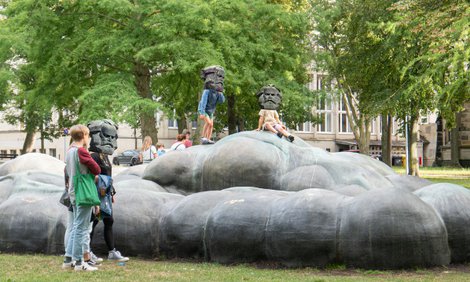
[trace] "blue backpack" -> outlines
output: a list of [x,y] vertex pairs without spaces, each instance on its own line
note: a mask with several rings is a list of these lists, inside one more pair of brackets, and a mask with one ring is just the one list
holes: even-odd
[[98,179],[97,188],[99,197],[101,202],[100,205],[100,211],[102,214],[102,216],[108,216],[108,217],[112,215],[112,198],[113,184],[112,186],[113,181],[111,177],[111,176],[100,174],[99,176],[98,174]]

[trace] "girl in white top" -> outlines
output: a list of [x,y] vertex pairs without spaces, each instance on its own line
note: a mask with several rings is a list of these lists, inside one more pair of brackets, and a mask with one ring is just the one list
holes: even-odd
[[146,136],[144,139],[141,151],[139,157],[142,163],[148,163],[150,162],[157,157],[157,150],[155,146],[153,145],[152,144],[152,140],[150,136]]
[[186,149],[186,147],[184,143],[186,136],[182,134],[178,134],[177,137],[177,142],[176,142],[171,146],[170,150],[173,151],[182,151]]

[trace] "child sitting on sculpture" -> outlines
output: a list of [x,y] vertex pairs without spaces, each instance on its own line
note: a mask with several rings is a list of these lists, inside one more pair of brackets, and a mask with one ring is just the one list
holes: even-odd
[[257,131],[261,130],[268,130],[276,134],[279,138],[286,137],[290,142],[294,142],[294,136],[287,132],[286,128],[281,122],[277,110],[279,107],[282,100],[282,95],[279,89],[272,85],[268,85],[261,88],[257,95],[259,104],[261,108],[259,115],[260,116]]

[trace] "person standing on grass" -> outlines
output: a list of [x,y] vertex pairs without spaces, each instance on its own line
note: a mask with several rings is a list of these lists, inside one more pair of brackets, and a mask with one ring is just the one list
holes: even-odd
[[201,142],[203,144],[211,144],[215,143],[211,140],[212,135],[214,115],[217,104],[221,104],[226,100],[223,94],[224,86],[224,78],[225,74],[223,68],[219,66],[211,66],[204,68],[201,72],[201,78],[204,79],[204,88],[201,99],[198,105],[199,120],[200,119],[204,121]]
[[71,137],[73,141],[66,154],[66,159],[65,176],[68,183],[70,199],[73,207],[73,222],[71,231],[68,239],[64,261],[62,265],[63,270],[72,268],[76,271],[95,271],[99,269],[87,264],[84,260],[84,254],[89,248],[88,244],[90,221],[93,206],[77,205],[75,196],[75,192],[73,183],[73,179],[79,169],[82,174],[92,173],[97,176],[101,172],[100,168],[90,155],[87,149],[89,142],[89,129],[85,126],[80,124],[72,126],[71,130]]
[[[130,258],[122,256],[120,252],[115,247],[113,231],[114,217],[114,213],[112,208],[115,198],[116,192],[112,183],[112,165],[109,160],[108,156],[113,154],[117,146],[117,126],[113,121],[105,119],[91,122],[87,125],[92,134],[92,138],[90,146],[91,156],[99,166],[101,171],[100,178],[97,184],[104,184],[97,186],[102,204],[108,203],[109,210],[101,209],[92,215],[91,221],[93,222],[90,234],[90,244],[92,240],[95,228],[101,219],[104,225],[104,238],[108,251],[108,259],[116,261],[125,262]],[[93,265],[101,263],[103,259],[98,257],[90,251],[90,256],[87,263]],[[105,201],[106,197],[111,198],[111,203]]]

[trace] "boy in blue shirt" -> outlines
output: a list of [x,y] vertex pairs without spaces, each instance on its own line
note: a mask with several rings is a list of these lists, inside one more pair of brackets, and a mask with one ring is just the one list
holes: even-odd
[[223,103],[226,100],[223,94],[224,86],[224,69],[219,66],[211,66],[204,68],[201,72],[201,78],[205,80],[204,86],[204,90],[200,101],[198,107],[199,118],[204,120],[204,125],[202,133],[201,144],[212,144],[214,143],[211,139],[213,128],[213,120],[214,114],[217,104]]

